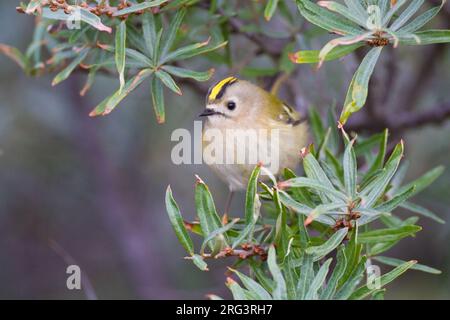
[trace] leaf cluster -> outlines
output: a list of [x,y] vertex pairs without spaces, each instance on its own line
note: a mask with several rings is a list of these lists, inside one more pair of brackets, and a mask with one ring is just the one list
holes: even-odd
[[[399,142],[389,155],[387,149],[388,131],[363,139],[351,138],[341,128],[341,135],[333,124],[334,115],[330,109],[329,122],[326,127],[315,111],[311,108],[312,127],[318,147],[312,146],[307,150],[303,150],[303,164],[304,176],[296,176],[292,170],[285,169],[283,177],[275,178],[262,166],[255,167],[248,184],[242,217],[221,217],[215,208],[214,200],[206,184],[198,176],[195,188],[195,199],[198,221],[184,222],[169,186],[166,195],[166,208],[177,236],[195,264],[203,270],[207,270],[207,260],[213,258],[238,257],[230,269],[241,280],[243,287],[231,278],[226,283],[236,299],[360,299],[368,297],[381,297],[385,286],[410,268],[431,273],[441,273],[436,269],[418,264],[415,260],[405,261],[381,255],[405,238],[413,236],[422,229],[417,224],[419,217],[415,215],[400,219],[396,209],[401,207],[441,223],[442,219],[428,210],[411,203],[409,199],[432,183],[443,171],[442,167],[437,167],[414,181],[401,185],[406,169],[405,164],[401,164],[404,148],[403,141]],[[396,267],[385,274],[371,275],[370,270],[377,267],[375,262]],[[200,252],[196,253],[188,230],[202,237],[203,241]],[[265,172],[272,178],[266,183],[260,176]],[[248,266],[250,270],[248,276],[238,269]],[[366,272],[368,281],[363,281]]]
[[340,121],[343,125],[352,113],[356,112],[364,106],[367,98],[369,81],[382,51],[385,46],[391,45],[395,48],[399,45],[423,45],[450,42],[450,30],[419,30],[436,16],[447,1],[442,0],[440,5],[427,10],[422,13],[418,14],[425,1],[421,0],[400,0],[396,1],[384,0],[362,0],[326,1],[296,0],[298,8],[302,16],[313,24],[339,36],[325,44],[321,50],[313,50],[299,51],[291,55],[291,60],[297,63],[318,63],[320,67],[324,61],[341,58],[363,46],[372,47],[363,58],[350,83],[340,117]]

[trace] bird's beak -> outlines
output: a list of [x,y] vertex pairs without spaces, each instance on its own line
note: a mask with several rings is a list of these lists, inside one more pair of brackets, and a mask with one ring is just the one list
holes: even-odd
[[219,112],[215,111],[216,110],[210,108],[206,108],[200,115],[199,113],[199,117],[205,117],[217,114],[219,114]]

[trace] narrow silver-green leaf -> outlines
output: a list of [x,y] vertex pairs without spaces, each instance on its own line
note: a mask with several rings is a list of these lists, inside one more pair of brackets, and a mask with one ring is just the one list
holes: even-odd
[[300,272],[300,276],[297,287],[297,298],[300,300],[304,300],[308,291],[310,287],[310,285],[314,278],[313,259],[312,255],[304,254],[302,259],[303,259],[301,266]]
[[340,199],[340,202],[346,203],[347,199],[346,195],[341,192],[336,190],[332,186],[331,188],[322,183],[315,179],[308,178],[302,177],[296,177],[298,178],[293,178],[286,181],[279,183],[284,187],[306,187],[314,190],[318,192],[328,193],[328,196],[332,196],[337,199]]
[[248,241],[252,241],[253,232],[255,227],[256,222],[260,213],[260,208],[261,204],[258,195],[256,195],[255,210],[255,216],[254,220],[250,223],[246,225],[246,226],[234,240],[232,246],[230,246],[234,249],[235,248],[247,239]]
[[[197,176],[197,180],[195,188],[195,201],[196,205],[197,213],[203,233],[207,235],[222,227],[221,221],[217,213],[212,196],[209,189],[203,181]],[[223,242],[221,238],[214,241],[209,242],[210,250],[217,250],[217,245],[223,246],[228,236],[223,235]],[[220,242],[222,243],[215,243]]]
[[[395,267],[399,266],[407,262],[400,259],[382,256],[375,256],[377,257],[373,257],[373,259],[387,265]],[[425,265],[419,264],[417,263],[411,267],[411,270],[415,270],[424,272],[432,274],[440,274],[443,272],[439,270]]]
[[376,203],[380,196],[382,196],[387,186],[394,175],[398,167],[400,162],[403,155],[404,148],[403,141],[402,141],[396,145],[382,172],[378,175],[376,179],[364,189],[363,202],[364,208],[369,208]]
[[399,16],[391,25],[390,28],[391,30],[396,31],[404,25],[420,8],[423,4],[425,0],[411,0],[410,4],[409,5]]
[[177,77],[184,78],[189,78],[193,79],[197,81],[206,81],[210,79],[214,72],[214,68],[204,72],[200,72],[194,71],[188,69],[172,66],[166,65],[162,67],[162,69]]
[[100,31],[103,31],[111,34],[112,30],[110,27],[104,25],[99,17],[88,10],[87,8],[78,7],[76,8],[80,10],[80,18],[83,22],[87,23],[95,28]]
[[125,84],[125,77],[126,55],[126,21],[122,21],[116,28],[115,45],[115,57],[116,67],[119,74],[120,80],[120,87],[119,91],[121,91]]
[[384,252],[388,250],[394,246],[398,241],[393,241],[389,242],[377,243],[371,246],[368,253],[371,256],[375,256]]
[[[295,212],[299,213],[304,216],[308,216],[313,210],[313,209],[307,206],[296,201],[290,196],[285,192],[280,190],[279,193],[279,198],[280,200],[283,204],[284,205],[289,208]],[[317,221],[325,224],[330,226],[335,224],[335,222],[332,218],[325,215],[320,215],[315,218],[316,222]]]
[[305,220],[303,216],[299,216],[298,218],[299,238],[300,247],[304,250],[308,245],[310,240],[307,228],[305,227],[304,222]]
[[147,78],[154,72],[150,69],[143,69],[135,76],[126,82],[124,87],[122,90],[118,90],[110,97],[106,99],[98,106],[91,112],[90,116],[100,115],[106,115],[113,111],[124,98],[131,92],[135,89]]
[[[289,55],[290,60],[295,63],[301,64],[308,63],[317,63],[321,60],[319,56],[321,50],[302,50],[295,53]],[[338,59],[347,55],[364,45],[361,43],[356,43],[356,44],[334,47],[331,51],[327,53],[323,60],[325,61],[329,61],[333,60]]]
[[152,60],[155,65],[161,65],[165,62],[161,61],[161,50],[160,45],[164,29],[160,29],[157,34],[156,37],[156,39],[153,48]]
[[257,184],[259,175],[261,170],[261,166],[256,166],[252,172],[247,187],[245,207],[245,221],[246,227],[235,240],[233,243],[232,248],[234,248],[242,242],[245,238],[249,238],[250,242],[253,235],[253,230],[259,216],[261,204],[259,198],[257,194]]
[[346,267],[347,263],[347,259],[345,255],[344,245],[342,245],[337,253],[337,262],[335,266],[332,274],[327,284],[327,285],[320,298],[326,300],[332,299],[335,293],[337,288],[337,284],[344,274]]
[[357,174],[357,170],[356,157],[353,146],[355,140],[351,140],[347,145],[344,153],[343,160],[344,178],[345,188],[348,195],[353,199],[355,198],[356,194]]
[[182,95],[181,89],[179,87],[170,75],[166,72],[162,70],[158,70],[155,74],[164,84],[166,86],[171,90],[177,94],[180,95]]
[[275,288],[274,281],[261,269],[259,264],[254,261],[256,260],[249,260],[250,267],[252,272],[259,283],[263,286],[265,290],[269,292],[273,292],[274,286]]
[[161,81],[155,76],[153,76],[151,80],[151,92],[153,108],[155,112],[157,121],[160,124],[165,122],[165,111],[164,102],[163,85]]
[[434,7],[428,10],[414,19],[414,20],[398,30],[399,32],[406,33],[410,33],[414,32],[418,30],[436,16],[443,6],[445,4],[446,0],[442,0],[441,5],[439,6]]
[[[292,198],[301,203],[309,207],[314,206],[314,203],[311,198],[311,194],[309,192],[306,188],[291,188],[288,190],[292,193]],[[285,167],[284,172],[284,178],[287,180],[291,179],[296,177],[296,174],[290,169]]]
[[355,37],[354,35],[339,37],[340,38],[335,38],[331,40],[323,46],[319,53],[319,59],[320,59],[318,67],[321,67],[322,63],[326,60],[326,58],[331,51],[337,47],[344,45],[344,46],[349,45],[360,43],[369,38],[373,33],[374,32],[367,32],[365,33],[356,35]]
[[400,192],[393,196],[393,198],[375,207],[375,209],[380,211],[387,212],[391,212],[414,194],[415,189],[414,185],[408,189],[402,192]]
[[444,220],[428,209],[425,208],[416,204],[409,202],[404,202],[399,205],[403,208],[419,214],[423,216],[433,220],[439,223],[444,224],[446,220]]
[[277,217],[275,225],[275,234],[274,243],[277,247],[277,251],[279,259],[284,259],[287,254],[289,239],[288,241],[287,220],[287,214],[285,209],[282,205],[279,198],[279,190],[274,188],[273,197],[273,201],[275,205],[275,209],[276,211]]
[[272,298],[270,294],[258,283],[253,279],[242,273],[236,270],[230,268],[230,270],[236,274],[240,279],[247,290],[251,291],[257,296],[259,300],[272,300]]
[[365,269],[365,266],[367,258],[363,256],[351,273],[349,278],[344,282],[333,298],[333,299],[338,300],[347,300],[361,281],[363,277]]
[[275,12],[277,8],[279,0],[268,0],[264,12],[264,16],[267,21],[268,21],[271,19]]
[[172,18],[170,22],[170,27],[168,31],[166,31],[162,39],[161,46],[161,56],[165,56],[169,51],[173,45],[176,37],[176,35],[180,28],[181,23],[184,18],[186,14],[186,8],[182,8],[178,10],[177,9],[175,17]]
[[386,128],[380,136],[380,140],[379,149],[377,155],[367,172],[366,175],[370,175],[376,171],[383,168],[385,156],[386,155],[388,136],[389,132]]
[[344,274],[338,282],[338,287],[340,287],[348,280],[355,269],[359,263],[362,246],[359,242],[358,234],[359,226],[357,222],[354,229],[353,227],[352,234],[350,240],[345,248],[345,255],[347,259],[347,265]]
[[308,291],[305,297],[305,300],[317,300],[318,298],[318,292],[324,283],[329,270],[329,267],[332,261],[332,258],[327,259],[322,265],[311,283]]
[[400,43],[406,45],[424,45],[442,43],[450,43],[450,30],[425,30],[414,33],[412,37],[404,37],[400,38]]
[[351,34],[355,35],[360,33],[362,29],[358,26],[352,22],[345,19],[336,14],[325,9],[319,6],[313,2],[308,0],[298,0],[297,3],[298,8],[303,17],[312,23],[322,28],[331,32],[336,32],[342,34]]
[[388,11],[384,16],[382,20],[382,26],[385,27],[386,27],[394,15],[406,2],[406,0],[397,0],[396,2]]
[[380,10],[381,15],[384,16],[388,11],[389,10],[391,1],[389,0],[379,0],[379,3],[378,3]]
[[329,192],[318,194],[323,200],[328,199],[334,202],[341,200],[347,201],[347,197],[342,192],[335,190],[333,185],[315,157],[310,152],[303,158],[303,165],[306,175],[310,178],[317,180],[321,184],[328,189],[335,191],[333,192]]
[[172,226],[178,239],[182,245],[190,255],[194,255],[194,248],[193,243],[185,227],[184,222],[179,209],[178,205],[173,197],[171,189],[169,185],[166,191],[165,203],[167,212]]
[[317,246],[313,246],[306,249],[305,251],[308,255],[312,255],[313,257],[313,261],[317,261],[321,259],[331,252],[336,248],[339,246],[346,236],[348,232],[348,228],[344,228],[335,232],[324,244]]
[[371,49],[367,54],[362,61],[355,74],[351,82],[347,93],[342,112],[340,117],[340,121],[343,125],[352,113],[356,112],[361,109],[364,105],[366,101],[368,93],[368,86],[370,78],[374,70],[377,61],[379,57],[383,47],[377,47]]
[[226,41],[222,42],[213,46],[208,46],[210,40],[208,39],[207,41],[181,47],[169,53],[161,59],[160,63],[165,63],[176,60],[182,60],[186,59],[213,51],[223,47],[228,43]]
[[286,282],[276,260],[276,253],[275,248],[272,244],[269,249],[267,262],[268,264],[269,270],[275,282],[275,288],[272,294],[274,300],[286,300],[287,298]]
[[[326,8],[331,11],[335,12],[341,15],[351,21],[365,28],[367,27],[367,13],[363,10],[362,10],[356,14],[354,10],[352,10],[345,6],[335,1],[319,1],[318,4],[319,5]],[[356,3],[359,1],[351,1],[351,3]]]
[[237,218],[236,218],[231,221],[231,222],[220,228],[215,230],[211,233],[207,235],[204,240],[201,247],[200,252],[201,255],[203,255],[207,244],[214,239],[220,236],[222,236],[229,230],[241,219]]
[[149,55],[151,59],[153,59],[154,49],[154,45],[156,42],[157,36],[155,20],[154,15],[150,13],[146,13],[143,15],[142,22],[142,28],[143,32],[145,49],[146,49],[148,55]]
[[413,235],[422,229],[420,226],[412,225],[407,225],[400,227],[396,228],[392,228],[380,229],[364,232],[359,234],[358,239],[359,243],[376,243],[396,241],[409,236]]
[[27,57],[23,54],[17,48],[2,44],[0,44],[0,53],[4,54],[5,55],[14,61],[22,70],[26,71],[28,62]]
[[89,52],[89,48],[84,48],[84,49],[80,51],[74,60],[72,60],[70,64],[66,67],[59,73],[56,75],[52,82],[52,86],[55,86],[68,78],[72,73],[86,57]]
[[[152,66],[152,61],[146,56],[140,52],[136,50],[128,48],[126,48],[125,51],[125,55],[127,59],[126,64],[128,67],[141,68],[147,68]],[[98,46],[101,48],[101,49],[115,54],[117,51],[116,46],[106,45],[102,44]],[[116,61],[113,62],[115,63],[117,67]],[[127,29],[127,35],[128,33],[128,27]],[[116,60],[115,57],[114,60]]]
[[132,6],[128,7],[125,8],[116,12],[115,12],[113,16],[120,16],[135,13],[139,11],[142,11],[151,8],[159,6],[169,1],[167,0],[155,0],[151,1],[145,1],[141,3],[137,4],[133,4]]
[[[394,280],[406,271],[416,264],[416,261],[409,261],[397,267],[391,271],[379,277],[379,281],[381,288],[388,284]],[[349,298],[354,300],[363,299],[380,288],[371,288],[370,290],[366,284],[365,286],[361,287],[352,294]]]
[[343,214],[343,210],[346,206],[344,204],[340,203],[329,203],[325,204],[317,205],[308,215],[306,220],[305,221],[305,225],[309,225],[312,222],[323,216],[325,214],[334,211],[338,209],[341,209]]
[[369,223],[383,216],[390,216],[390,213],[382,210],[366,208],[359,208],[357,209],[358,213],[362,216],[358,219],[358,223],[360,227],[361,226]]
[[358,16],[366,20],[368,19],[368,13],[361,3],[361,1],[348,0],[344,0],[344,2],[349,9],[353,14]]
[[235,300],[248,300],[247,295],[244,289],[235,281],[231,278],[227,278],[226,286],[229,288],[232,293],[234,301]]
[[398,189],[398,193],[401,193],[409,189],[414,186],[415,190],[413,194],[414,195],[419,193],[425,189],[435,181],[438,177],[442,175],[444,168],[443,166],[439,166],[434,168],[427,172],[417,179],[405,185]]

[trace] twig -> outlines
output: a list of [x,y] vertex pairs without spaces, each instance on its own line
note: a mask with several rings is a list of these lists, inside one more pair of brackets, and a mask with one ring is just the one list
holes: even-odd
[[392,132],[400,133],[406,130],[419,127],[430,124],[440,124],[450,118],[450,102],[431,108],[421,112],[404,112],[389,116],[385,116],[375,121],[369,117],[366,117],[357,121],[350,120],[346,128],[349,130],[358,131],[377,132],[382,130],[385,128],[389,128]]
[[267,258],[267,250],[261,246],[257,244],[242,244],[241,247],[243,249],[233,249],[229,247],[222,249],[219,253],[215,255],[207,254],[203,254],[203,258],[213,258],[217,259],[227,257],[237,257],[241,259],[247,259],[253,256],[259,256],[264,262]]
[[440,45],[434,45],[427,49],[423,56],[422,61],[417,70],[416,76],[413,82],[412,80],[403,97],[405,97],[398,104],[399,108],[406,110],[412,110],[416,107],[422,92],[428,88],[427,85],[432,78],[436,67],[441,64],[441,59],[446,51],[446,46]]
[[[277,59],[281,56],[283,48],[288,44],[290,40],[285,40],[275,39],[259,34],[248,32],[244,30],[245,25],[239,18],[233,17],[229,17],[228,20],[232,32],[240,34],[244,36],[256,44],[267,54]],[[226,14],[223,10],[219,8],[218,11],[221,15],[225,16]]]

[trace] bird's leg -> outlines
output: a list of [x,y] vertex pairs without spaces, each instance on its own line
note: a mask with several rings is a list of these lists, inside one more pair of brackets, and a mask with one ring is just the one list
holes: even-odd
[[226,202],[225,206],[224,215],[228,215],[228,212],[230,208],[232,200],[234,193],[234,191],[230,190],[229,191]]

